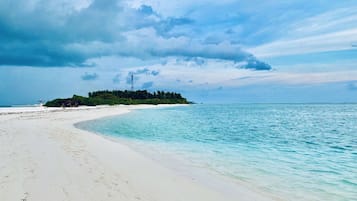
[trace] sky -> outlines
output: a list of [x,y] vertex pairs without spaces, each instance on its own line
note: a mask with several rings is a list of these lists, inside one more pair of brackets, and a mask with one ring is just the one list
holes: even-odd
[[353,0],[336,1],[324,0],[249,0],[195,0],[168,1],[164,0],[0,0],[0,105],[34,104],[41,100],[49,100],[60,97],[70,97],[74,94],[85,95],[90,91],[106,89],[130,89],[130,75],[134,74],[134,89],[152,91],[163,90],[180,92],[190,100],[200,103],[248,103],[357,102],[357,2]]

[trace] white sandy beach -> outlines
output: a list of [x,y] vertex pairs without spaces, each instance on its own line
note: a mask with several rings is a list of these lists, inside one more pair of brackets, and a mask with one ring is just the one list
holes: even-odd
[[205,201],[270,200],[265,196],[237,185],[236,193],[228,194],[192,179],[184,176],[139,153],[123,144],[109,140],[101,136],[75,128],[74,123],[108,116],[127,113],[132,109],[153,107],[157,106],[119,106],[111,107],[64,109],[49,109],[40,107],[32,108],[0,108],[0,201],[90,201],[122,200],[127,201],[133,200],[158,201]]

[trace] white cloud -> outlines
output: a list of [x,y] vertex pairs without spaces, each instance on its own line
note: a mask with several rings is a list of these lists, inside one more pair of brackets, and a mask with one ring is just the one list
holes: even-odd
[[232,2],[235,2],[237,0],[219,0],[221,1],[213,0],[194,0],[196,1],[188,0],[173,1],[161,0],[128,0],[126,1],[128,5],[134,8],[138,8],[142,5],[150,5],[162,15],[165,16],[181,16],[187,14],[187,11],[189,11],[194,8],[198,8],[207,5],[223,5],[228,4]]
[[353,49],[352,45],[357,39],[357,28],[343,31],[313,36],[295,39],[289,40],[281,40],[266,44],[253,48],[247,49],[259,58],[289,55],[303,54],[317,52],[336,51]]
[[[349,71],[329,72],[307,73],[275,73],[271,74],[271,76],[266,78],[265,81],[266,81],[285,84],[300,84],[305,85],[329,83],[341,82],[352,81],[357,79],[357,72],[356,70],[354,70]],[[262,81],[265,79],[261,80]]]
[[357,7],[349,7],[347,8],[342,8],[326,12],[306,19],[297,22],[291,25],[291,29],[294,30],[293,35],[296,36],[304,36],[335,32],[349,29],[357,26]]
[[[147,74],[139,75],[136,85],[139,86],[146,82],[154,82],[157,89],[215,89],[218,87],[228,87],[232,88],[236,87],[260,84],[268,86],[273,84],[294,85],[309,85],[341,82],[345,82],[357,80],[357,70],[350,70],[334,72],[290,72],[268,71],[254,71],[243,69],[237,69],[234,63],[229,61],[211,60],[206,60],[205,65],[199,65],[192,62],[177,61],[174,59],[170,59],[165,65],[157,64],[144,67],[146,68],[152,71],[158,71],[161,73],[157,76],[145,75]],[[120,79],[125,79],[125,77],[129,72],[133,72],[142,69],[143,67],[136,67],[134,68],[127,68],[120,73],[123,77]]]
[[352,45],[357,42],[357,7],[352,8],[345,8],[327,12],[310,18],[304,19],[287,27],[289,31],[285,37],[265,44],[247,49],[258,57],[274,57],[278,56],[302,54],[320,52],[348,50],[353,48]]

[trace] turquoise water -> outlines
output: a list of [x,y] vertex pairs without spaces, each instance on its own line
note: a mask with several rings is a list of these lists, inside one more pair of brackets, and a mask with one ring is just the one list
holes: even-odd
[[147,145],[156,148],[158,155],[161,151],[181,156],[196,166],[214,171],[219,174],[248,183],[263,191],[271,193],[287,200],[356,200],[357,196],[357,104],[233,104],[231,105],[195,105],[184,107],[153,109],[134,111],[126,115],[87,122],[80,126],[93,131]]

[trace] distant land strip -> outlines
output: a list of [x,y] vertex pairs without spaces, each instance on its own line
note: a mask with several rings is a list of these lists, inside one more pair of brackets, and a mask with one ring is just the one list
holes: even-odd
[[128,105],[147,104],[151,104],[155,105],[160,104],[190,104],[193,102],[190,102],[179,93],[173,92],[157,91],[152,93],[145,90],[130,91],[128,90],[120,91],[122,90],[115,90],[111,91],[107,90],[90,92],[89,92],[87,97],[80,96],[74,95],[70,98],[66,98],[62,99],[60,98],[49,101],[44,104],[44,106],[51,107],[71,107],[86,106],[109,105],[116,105],[121,104]]

